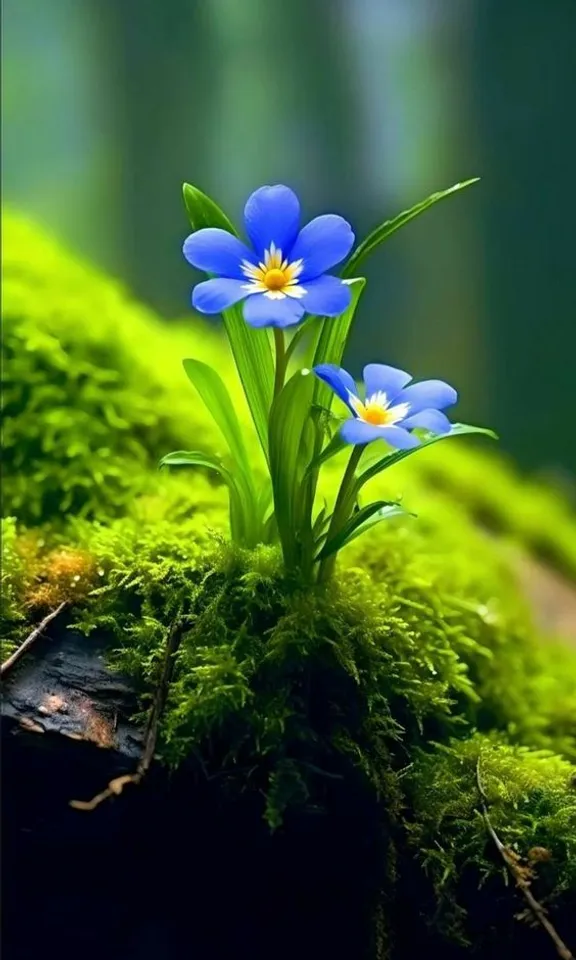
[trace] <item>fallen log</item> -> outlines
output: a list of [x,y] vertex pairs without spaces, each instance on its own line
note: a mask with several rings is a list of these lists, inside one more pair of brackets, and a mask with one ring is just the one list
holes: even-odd
[[6,675],[2,708],[3,826],[3,957],[7,960],[28,960],[33,956],[103,960],[179,960],[183,957],[222,960],[244,954],[255,960],[282,960],[298,956],[302,960],[328,955],[335,960],[366,955],[372,932],[366,913],[381,852],[373,834],[374,811],[345,805],[333,817],[290,817],[283,830],[272,836],[263,819],[263,801],[258,791],[227,796],[220,778],[205,776],[199,764],[189,763],[173,774],[154,762],[141,782],[89,810],[73,808],[70,800],[95,797],[111,780],[132,776],[146,757],[146,729],[131,721],[138,701],[129,680],[108,670],[106,638],[87,638],[64,628],[38,638]]

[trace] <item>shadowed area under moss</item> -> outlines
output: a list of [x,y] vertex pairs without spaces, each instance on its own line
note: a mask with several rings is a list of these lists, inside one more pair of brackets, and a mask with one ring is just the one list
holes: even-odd
[[[438,934],[464,948],[481,940],[488,957],[507,957],[511,955],[554,956],[555,952],[549,939],[533,920],[490,835],[480,809],[477,773],[485,793],[489,820],[498,837],[530,882],[531,891],[545,907],[560,936],[572,943],[576,935],[576,921],[573,909],[576,886],[576,783],[574,766],[552,753],[509,745],[497,737],[491,738],[477,734],[467,740],[440,744],[419,755],[405,782],[410,811],[405,820],[411,854],[416,860],[419,870],[409,869],[406,880],[415,885],[410,891],[404,885],[404,894],[429,910],[429,925],[418,933],[429,949],[439,945]],[[418,948],[406,930],[405,943],[409,951]],[[454,956],[468,955],[464,949],[454,952]],[[515,921],[511,915],[514,909],[519,916]]]

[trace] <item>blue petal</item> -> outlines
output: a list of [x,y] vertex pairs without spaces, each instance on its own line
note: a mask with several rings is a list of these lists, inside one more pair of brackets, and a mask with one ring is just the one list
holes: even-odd
[[305,309],[309,314],[332,317],[338,316],[344,312],[350,304],[352,295],[349,285],[345,284],[338,278],[326,275],[305,283],[306,295],[301,299]]
[[313,372],[331,388],[343,402],[350,406],[349,401],[349,395],[357,396],[357,386],[351,375],[343,369],[333,364],[321,364],[313,368]]
[[440,410],[457,402],[458,396],[456,390],[445,382],[438,380],[429,380],[407,386],[396,398],[396,402],[406,402],[410,404],[409,415],[411,416],[426,409],[435,409]]
[[206,272],[229,278],[242,279],[241,260],[246,259],[254,264],[255,260],[253,253],[237,238],[225,230],[214,228],[204,228],[188,236],[183,245],[183,252],[186,259],[195,267]]
[[416,437],[401,427],[395,426],[386,427],[373,425],[358,419],[352,418],[343,424],[340,431],[343,439],[348,443],[363,444],[378,440],[384,440],[390,445],[398,449],[408,449],[418,446],[420,442]]
[[402,426],[407,429],[418,428],[422,428],[430,431],[436,434],[445,434],[450,432],[452,425],[444,413],[433,409],[427,409],[408,417],[402,422]]
[[247,297],[244,306],[244,320],[253,327],[285,327],[297,324],[305,312],[300,300],[288,297],[281,299],[271,299],[264,294],[252,294]]
[[352,417],[343,424],[340,429],[340,435],[345,442],[352,444],[365,444],[382,438],[382,428],[370,424],[356,418]]
[[199,283],[193,290],[192,299],[192,306],[201,313],[212,314],[218,313],[234,304],[246,296],[245,284],[239,280],[233,279],[218,278]]
[[290,261],[303,259],[303,267],[299,282],[318,277],[343,260],[351,250],[355,238],[349,223],[340,216],[328,214],[316,218],[309,223],[301,230],[291,251]]
[[410,449],[419,446],[420,442],[416,436],[410,433],[401,426],[394,425],[380,428],[382,438],[391,446],[398,449]]
[[244,212],[245,226],[246,232],[254,247],[260,260],[272,242],[287,257],[298,234],[300,215],[300,205],[297,197],[291,189],[282,185],[264,186],[254,192],[247,201]]
[[392,402],[397,396],[402,389],[412,378],[410,374],[402,370],[385,365],[372,363],[365,366],[363,370],[363,377],[365,384],[367,398],[382,390],[386,395],[388,402]]

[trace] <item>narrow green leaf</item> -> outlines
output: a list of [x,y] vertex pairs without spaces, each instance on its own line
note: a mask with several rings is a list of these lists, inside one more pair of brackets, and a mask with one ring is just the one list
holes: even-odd
[[229,219],[214,201],[197,188],[185,182],[183,188],[184,201],[190,222],[194,232],[203,228],[212,227],[220,228],[237,236],[237,232]]
[[374,229],[363,242],[358,245],[345,265],[342,272],[342,278],[348,278],[357,273],[360,265],[373,250],[395,232],[407,223],[440,201],[479,181],[480,178],[473,178],[462,182],[458,183],[447,189],[433,194],[408,210],[404,211],[391,220],[384,222]]
[[314,521],[313,526],[313,536],[316,541],[321,535],[326,533],[331,519],[331,514],[328,513],[327,505],[325,504],[321,509]]
[[382,521],[393,517],[402,515],[407,516],[411,515],[398,504],[385,501],[377,501],[359,510],[347,521],[337,534],[328,541],[319,552],[315,559],[319,561],[324,559],[337,552],[356,538]]
[[222,478],[229,488],[230,502],[230,521],[232,540],[247,546],[254,546],[257,541],[255,538],[253,518],[253,506],[244,485],[238,482],[234,474],[215,456],[199,451],[176,451],[166,455],[160,462],[160,467],[181,466],[192,466],[205,468],[215,472]]
[[358,277],[347,282],[351,289],[352,297],[349,307],[340,317],[323,319],[321,332],[313,359],[313,365],[324,363],[340,364],[342,359],[360,297],[366,283],[364,278]]
[[227,309],[222,315],[234,358],[259,439],[266,458],[268,457],[268,419],[273,396],[274,372],[274,363],[270,343],[266,329],[254,329],[245,322],[241,304]]
[[189,451],[182,450],[169,453],[162,458],[159,465],[160,467],[171,466],[198,466],[213,470],[219,473],[223,476],[230,474],[219,458],[210,454],[200,451]]
[[[273,394],[274,364],[267,330],[250,328],[244,321],[242,304],[234,306],[223,312],[223,321],[248,404],[265,455],[267,458],[267,431],[268,417]],[[238,234],[231,222],[217,204],[194,186],[184,183],[183,188],[184,200],[189,219],[194,231],[209,227],[220,228],[237,236]]]
[[369,467],[358,477],[355,487],[356,495],[367,482],[386,469],[429,446],[452,437],[473,434],[482,434],[497,440],[497,436],[492,430],[465,424],[456,423],[452,425],[452,430],[447,434],[429,436],[427,439],[423,439],[419,446],[406,450],[396,450],[380,459]]
[[311,455],[309,448],[310,435],[306,427],[310,417],[310,410],[315,378],[307,371],[296,373],[286,384],[273,403],[270,417],[269,438],[270,469],[274,494],[275,513],[286,566],[291,570],[299,563],[298,542],[311,533],[307,528],[311,523],[311,518],[304,518],[305,499],[302,495],[302,484],[307,464]]
[[[364,278],[357,278],[350,281],[352,296],[349,308],[338,318],[325,318],[322,323],[313,356],[312,364],[327,363],[341,364],[342,359],[358,303],[366,282]],[[314,466],[308,468],[305,477],[306,482],[304,501],[306,514],[311,515],[316,494],[319,466],[340,449],[337,439],[331,442],[323,454],[321,448],[323,440],[324,427],[320,418],[316,418],[314,425],[315,439],[313,443]],[[314,377],[314,385],[311,397],[311,406],[313,411],[321,409],[325,420],[329,416],[334,394],[319,378]],[[311,562],[312,558],[313,543],[307,520],[307,532],[304,536],[307,563]]]
[[240,424],[230,396],[226,387],[219,374],[209,365],[194,359],[184,359],[183,364],[186,374],[198,393],[223,435],[231,454],[246,476],[247,483],[251,486],[251,471],[248,457],[244,443]]

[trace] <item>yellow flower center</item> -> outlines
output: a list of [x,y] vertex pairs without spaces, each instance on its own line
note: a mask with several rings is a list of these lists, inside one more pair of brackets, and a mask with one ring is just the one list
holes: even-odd
[[262,281],[269,290],[281,290],[290,280],[286,270],[279,268],[272,268],[274,269],[267,270],[262,279]]
[[366,422],[375,425],[382,426],[390,424],[394,422],[395,418],[394,412],[377,403],[370,403],[364,404],[364,409],[362,415],[362,419]]
[[407,416],[409,409],[409,403],[401,403],[391,407],[384,391],[380,391],[368,397],[364,403],[357,397],[350,395],[350,403],[358,419],[375,426],[389,426],[394,425],[401,421]]
[[287,296],[297,298],[303,297],[306,291],[298,282],[298,278],[303,268],[303,262],[300,260],[290,263],[283,257],[282,252],[272,243],[269,249],[265,251],[263,261],[256,265],[246,261],[241,263],[242,271],[249,281],[245,285],[245,289],[250,293],[263,293],[272,299],[279,299]]

